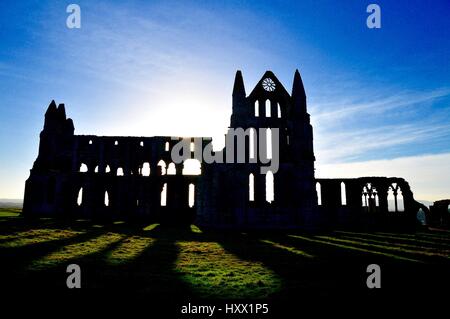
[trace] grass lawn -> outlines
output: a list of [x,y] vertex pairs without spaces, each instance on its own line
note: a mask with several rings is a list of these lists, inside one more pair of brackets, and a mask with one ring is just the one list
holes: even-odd
[[80,264],[82,271],[82,287],[89,290],[159,296],[219,299],[256,299],[267,298],[278,300],[303,296],[328,297],[345,294],[366,295],[373,293],[366,287],[367,269],[368,264],[380,264],[382,272],[382,288],[390,295],[447,289],[450,260],[450,232],[442,230],[424,230],[413,233],[335,231],[321,234],[260,232],[256,233],[209,231],[193,226],[189,229],[177,229],[165,228],[158,225],[133,225],[122,223],[99,225],[83,220],[67,222],[50,219],[26,220],[19,216],[20,210],[0,209],[0,264],[2,286],[18,291],[32,287],[45,287],[46,291],[66,291],[66,266],[72,263]]

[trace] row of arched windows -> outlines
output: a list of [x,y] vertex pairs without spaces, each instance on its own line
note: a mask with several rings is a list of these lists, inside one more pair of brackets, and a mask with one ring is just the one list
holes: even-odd
[[[199,161],[195,159],[188,159],[183,163],[183,167],[182,174],[185,175],[197,175],[201,174],[201,165]],[[169,163],[168,167],[163,160],[160,160],[157,165],[161,168],[161,175],[176,175],[176,167],[174,163]],[[139,168],[139,174],[143,176],[150,176],[150,165],[148,162],[144,162],[141,168]],[[82,173],[88,172],[88,168],[86,164],[82,163],[80,166],[79,172],[84,172]],[[116,170],[116,176],[124,176],[124,171],[122,167],[118,167]],[[105,169],[105,173],[111,173],[111,169],[108,164]],[[99,166],[96,166],[94,170],[95,174],[99,172]]]
[[[189,207],[193,207],[195,203],[195,186],[192,182],[189,185],[188,200],[187,198]],[[160,195],[160,206],[167,206],[167,187],[168,189],[167,183],[164,183],[163,188]],[[77,198],[77,205],[80,206],[83,204],[83,188],[82,186],[79,190]],[[109,206],[109,194],[107,190],[106,190],[104,194],[104,206],[107,207]],[[139,206],[139,200],[137,200],[135,205]]]
[[[268,98],[265,102],[265,117],[272,117],[271,110],[271,103],[269,99]],[[254,105],[255,109],[255,117],[259,117],[260,116],[259,112],[260,110],[259,101],[257,100]],[[280,104],[278,102],[276,103],[277,107],[277,117],[280,118],[282,117]],[[275,116],[275,115],[276,114],[272,115]]]
[[[275,194],[274,185],[274,176],[272,172],[268,171],[265,176],[265,198],[267,202],[272,203],[274,200],[274,192]],[[255,200],[255,184],[254,175],[251,173],[249,176],[249,201],[252,202]]]
[[[389,187],[387,196],[388,208],[388,212],[404,212],[404,201],[401,189],[395,182]],[[363,187],[361,195],[361,207],[379,207],[379,197],[377,189],[370,184],[372,183],[368,183]],[[341,194],[341,205],[346,207],[347,203],[346,186],[344,182],[341,182],[340,186]],[[322,196],[321,185],[318,181],[316,184],[316,190],[318,202],[318,206],[322,206]]]

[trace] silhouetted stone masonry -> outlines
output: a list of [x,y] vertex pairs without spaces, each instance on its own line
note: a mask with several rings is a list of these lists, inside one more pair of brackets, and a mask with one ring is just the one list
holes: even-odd
[[[314,179],[313,131],[307,110],[306,95],[300,74],[296,70],[290,95],[271,71],[267,71],[247,96],[241,71],[237,71],[234,85],[230,128],[250,129],[257,136],[259,128],[279,128],[279,169],[274,173],[260,174],[260,168],[267,165],[258,160],[250,164],[250,135],[246,137],[246,163],[201,163],[201,175],[183,175],[183,164],[171,164],[171,149],[177,141],[169,137],[127,137],[74,135],[74,124],[66,116],[64,104],[57,105],[52,101],[45,115],[44,128],[40,135],[39,153],[25,186],[24,215],[115,220],[137,220],[185,225],[194,222],[202,226],[234,228],[300,228],[309,230],[340,227],[362,227],[413,226],[417,224],[416,214],[421,207],[428,214],[427,208],[415,200],[407,182],[401,178],[365,177],[354,179]],[[211,138],[183,137],[202,150],[211,142]]]
[[445,199],[443,200],[436,201],[430,206],[429,223],[432,226],[450,228],[450,199]]

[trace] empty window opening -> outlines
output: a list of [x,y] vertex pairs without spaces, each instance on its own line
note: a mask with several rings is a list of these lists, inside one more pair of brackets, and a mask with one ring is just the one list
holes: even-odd
[[94,170],[95,173],[98,173],[99,169],[99,168],[97,165]]
[[159,168],[160,166],[160,171],[161,175],[165,175],[166,173],[166,163],[162,160],[160,160],[157,165]]
[[109,205],[109,196],[108,191],[105,191],[104,200],[104,204],[107,208]]
[[195,203],[195,187],[193,183],[189,184],[189,196],[188,201],[189,207],[193,207]]
[[188,159],[183,162],[182,176],[183,175],[200,175],[201,173],[201,164],[199,160],[195,159]]
[[266,129],[266,133],[267,151],[267,159],[272,159],[272,132],[270,128],[268,128]]
[[394,192],[392,188],[393,187],[389,187],[387,199],[388,203],[388,211],[391,212],[395,212],[395,201]]
[[82,163],[80,166],[79,172],[88,172],[88,168],[86,164]]
[[287,144],[288,146],[290,143],[290,136],[288,135],[286,136]]
[[321,189],[321,185],[318,181],[316,184],[317,201],[318,205],[321,206],[322,204],[322,198]]
[[254,201],[254,176],[255,175],[251,174],[249,176],[249,201]]
[[89,145],[92,145],[93,143],[93,141],[91,140],[89,140]]
[[255,106],[255,117],[259,117],[259,101],[255,101],[254,108]]
[[194,142],[191,142],[190,145],[190,151],[193,152],[194,152],[195,148]]
[[136,206],[139,207],[139,199],[137,199],[136,202]]
[[106,173],[110,173],[111,171],[110,167],[108,164],[105,169],[105,170]]
[[122,167],[118,167],[120,168],[117,168],[117,172],[116,175],[119,176],[124,176],[124,172]]
[[143,166],[141,172],[143,177],[144,176],[150,176],[150,166],[148,162],[144,162],[146,163],[143,163]]
[[343,206],[347,205],[347,204],[346,187],[344,182],[341,182],[341,205]]
[[167,202],[167,183],[164,183],[163,188],[161,193],[161,197],[160,204],[162,206],[166,206]]
[[278,118],[281,118],[281,108],[279,103],[277,103],[277,112]]
[[378,194],[375,194],[375,206],[378,207],[379,207],[379,198]]
[[114,143],[115,147],[116,146],[118,145],[118,141],[116,140]]
[[144,146],[144,142],[142,140],[140,143],[141,148],[142,147]]
[[272,172],[270,171],[269,170],[266,174],[265,180],[266,184],[266,201],[270,203],[272,203],[274,200],[274,177]]
[[166,141],[165,146],[165,151],[169,151],[170,146],[168,141],[167,143]]
[[167,175],[176,175],[176,168],[174,163],[170,163],[168,166],[167,173]]
[[255,159],[256,149],[255,147],[257,143],[256,138],[255,128],[250,128],[249,141],[249,158],[251,159]]
[[268,98],[265,102],[265,116],[267,117],[271,117],[271,104],[269,99]]
[[397,211],[399,212],[403,212],[405,211],[404,204],[404,200],[402,192],[399,186],[397,193]]
[[364,192],[361,196],[362,203],[362,207],[368,207],[368,205],[367,194],[364,194]]
[[80,206],[82,205],[83,201],[83,188],[80,188],[79,193],[78,191],[77,201],[77,205]]

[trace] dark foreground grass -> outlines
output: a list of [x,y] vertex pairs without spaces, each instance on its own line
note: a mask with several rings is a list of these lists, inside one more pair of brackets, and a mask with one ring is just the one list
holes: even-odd
[[250,299],[270,298],[276,300],[287,298],[293,299],[305,296],[322,297],[326,296],[371,294],[366,285],[366,267],[373,263],[381,265],[383,289],[393,295],[406,293],[411,294],[444,289],[449,282],[448,269],[450,262],[450,233],[436,230],[413,233],[358,232],[338,231],[324,234],[286,233],[272,233],[268,232],[250,233],[215,231],[206,231],[193,226],[189,229],[177,229],[165,228],[158,225],[133,225],[122,223],[99,225],[83,220],[66,222],[50,219],[26,220],[19,216],[18,210],[0,210],[0,261],[1,279],[4,288],[19,291],[32,287],[54,292],[66,290],[66,266],[72,263],[80,264],[82,271],[82,288],[90,290],[141,295],[167,296],[171,298]]

